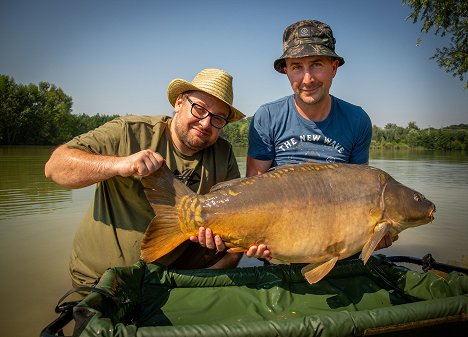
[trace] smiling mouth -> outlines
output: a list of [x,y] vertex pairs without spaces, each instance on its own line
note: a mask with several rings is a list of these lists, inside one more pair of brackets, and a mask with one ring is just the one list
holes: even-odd
[[207,138],[211,135],[209,133],[204,130],[199,128],[200,127],[193,127],[192,129],[197,133],[195,134],[201,137],[205,137]]

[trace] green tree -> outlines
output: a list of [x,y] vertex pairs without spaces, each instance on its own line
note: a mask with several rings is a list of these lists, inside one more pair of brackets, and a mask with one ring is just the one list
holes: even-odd
[[421,138],[419,131],[419,129],[410,128],[407,137],[407,142],[408,146],[414,148],[418,147],[422,145]]
[[73,123],[73,118],[71,117],[72,99],[63,92],[63,90],[46,82],[39,82],[39,88],[38,107],[36,125],[38,125],[37,132],[33,137],[41,144],[55,144],[63,142],[64,139],[68,139],[72,137]]
[[[404,4],[408,4],[412,10],[408,18],[413,20],[413,24],[421,20],[422,24],[421,33],[428,33],[430,29],[434,27],[436,35],[444,36],[448,33],[450,36],[450,44],[441,48],[436,48],[436,52],[431,58],[435,59],[440,67],[449,73],[463,81],[465,75],[468,70],[468,1],[464,0],[402,0]],[[468,88],[468,80],[465,84],[465,88]]]
[[416,123],[417,122],[411,121],[408,124],[408,129],[420,130]]
[[230,123],[222,129],[221,135],[228,140],[235,146],[248,146],[248,132],[250,123],[252,116],[247,118],[243,119],[234,123]]
[[405,129],[393,123],[387,123],[385,127],[384,134],[384,138],[387,142],[391,142],[395,145],[397,145],[401,143],[405,143]]
[[0,75],[0,145],[18,145],[22,144],[37,145],[54,145],[62,143],[75,136],[93,129],[119,115],[98,115],[93,116],[83,115],[75,115],[71,113],[72,99],[59,88],[46,82],[41,82],[37,85],[32,84],[26,85],[16,84],[13,78],[5,75]]
[[71,133],[66,131],[72,124],[69,120],[72,103],[71,97],[67,96],[61,89],[42,81],[38,86],[32,84],[26,85],[16,84],[11,77],[4,75],[0,75],[0,144],[14,145],[19,144],[57,144],[65,135],[70,137]]
[[9,144],[14,142],[18,135],[18,130],[14,128],[18,124],[16,112],[20,109],[19,107],[23,105],[22,101],[26,95],[18,93],[20,88],[15,85],[13,78],[4,75],[0,75],[0,144]]
[[384,145],[385,140],[384,136],[384,132],[382,129],[375,125],[373,125],[372,130],[372,134],[371,147],[377,148],[385,146]]

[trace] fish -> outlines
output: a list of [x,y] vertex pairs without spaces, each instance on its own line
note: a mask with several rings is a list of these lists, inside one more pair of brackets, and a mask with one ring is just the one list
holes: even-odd
[[400,183],[383,170],[367,165],[356,164],[307,162],[299,164],[282,165],[259,175],[231,180],[216,185],[205,195],[195,193],[175,177],[165,164],[153,174],[141,179],[145,194],[155,213],[144,234],[141,245],[141,259],[146,262],[154,262],[169,253],[191,236],[197,236],[199,227],[209,228],[223,239],[225,245],[235,252],[246,252],[251,245],[265,244],[270,252],[271,262],[278,264],[305,263],[300,272],[310,284],[317,283],[328,274],[338,261],[361,252],[360,257],[365,265],[380,241],[388,233],[395,238],[402,230],[433,222],[436,206],[422,194]]

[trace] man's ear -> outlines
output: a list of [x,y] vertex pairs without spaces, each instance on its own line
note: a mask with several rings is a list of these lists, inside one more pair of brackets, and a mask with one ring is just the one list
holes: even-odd
[[179,112],[183,103],[184,97],[184,95],[183,94],[179,94],[179,95],[176,100],[174,104],[174,111],[175,113]]
[[333,68],[333,78],[336,74],[339,66],[339,61],[336,59],[335,59],[332,64]]

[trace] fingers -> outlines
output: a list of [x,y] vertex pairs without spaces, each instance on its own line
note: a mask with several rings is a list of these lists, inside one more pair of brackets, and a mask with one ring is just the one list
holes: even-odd
[[387,233],[384,237],[385,247],[390,247],[392,244],[392,238],[390,234],[391,233]]
[[151,150],[143,150],[125,158],[128,166],[124,171],[130,175],[147,176],[153,173],[161,167],[164,162],[164,158],[158,153]]
[[216,235],[215,238],[215,243],[217,251],[221,252],[225,250],[227,248],[222,240],[219,235]]
[[[219,235],[214,235],[211,229],[209,228],[200,227],[199,229],[198,236],[190,236],[190,240],[195,243],[197,242],[203,247],[210,249],[215,249],[220,252],[226,250],[226,246],[223,241]],[[265,244],[259,244],[258,246],[256,245],[250,247],[246,254],[248,257],[261,258],[267,260],[271,260],[270,252]],[[230,252],[230,250],[227,251]]]
[[206,247],[210,249],[214,249],[215,247],[212,230],[208,228],[209,229],[203,229],[201,232],[205,234],[204,235],[203,238],[200,238],[200,232],[199,233],[199,240],[201,245]]
[[264,244],[259,244],[258,246],[254,245],[250,247],[246,253],[246,256],[251,257],[258,258],[262,258],[267,260],[271,260],[270,252]]
[[197,242],[202,246],[211,249],[215,249],[218,251],[223,251],[227,248],[226,247],[219,235],[213,235],[213,234],[212,230],[208,228],[206,230],[204,227],[200,227],[199,230],[198,236],[191,236],[190,239],[193,242]]
[[392,241],[395,241],[398,239],[398,236],[394,236],[396,237],[392,239],[392,238],[390,234],[391,233],[387,233],[382,239],[377,246],[376,249],[377,250],[390,247],[392,245]]

